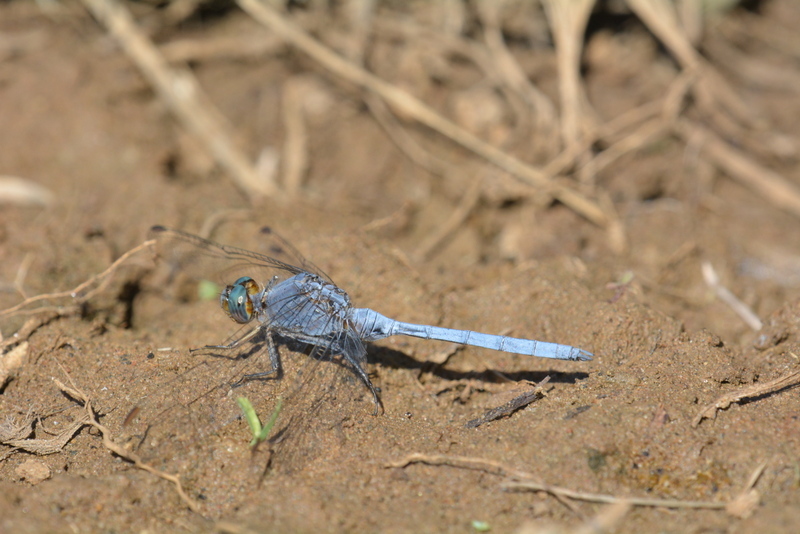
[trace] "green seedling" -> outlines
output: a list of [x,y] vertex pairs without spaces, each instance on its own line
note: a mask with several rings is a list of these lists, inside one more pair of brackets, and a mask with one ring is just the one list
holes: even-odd
[[250,443],[250,448],[254,447],[259,443],[266,440],[275,424],[282,407],[283,399],[278,397],[275,408],[266,425],[262,425],[252,405],[248,399],[244,397],[238,397],[237,401],[250,427],[253,437]]

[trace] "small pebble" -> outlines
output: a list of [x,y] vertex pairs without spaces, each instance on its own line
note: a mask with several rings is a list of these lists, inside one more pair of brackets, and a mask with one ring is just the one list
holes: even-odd
[[49,466],[40,460],[33,459],[29,459],[18,466],[15,471],[19,478],[28,482],[33,485],[35,485],[51,477],[51,471]]

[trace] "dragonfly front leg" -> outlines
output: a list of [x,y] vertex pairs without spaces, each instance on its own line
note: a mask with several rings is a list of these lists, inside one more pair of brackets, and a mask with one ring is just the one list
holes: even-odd
[[254,373],[245,375],[234,384],[234,387],[238,387],[251,380],[264,378],[275,373],[275,378],[279,380],[282,376],[282,369],[280,361],[280,355],[272,333],[271,331],[267,330],[265,334],[266,336],[267,347],[270,360],[271,370],[258,373]]
[[198,352],[203,350],[214,349],[220,349],[229,350],[234,349],[240,347],[244,343],[250,340],[258,334],[262,329],[262,327],[258,327],[253,329],[249,332],[243,336],[235,340],[227,345],[207,345],[203,347],[194,349],[190,349],[190,353]]

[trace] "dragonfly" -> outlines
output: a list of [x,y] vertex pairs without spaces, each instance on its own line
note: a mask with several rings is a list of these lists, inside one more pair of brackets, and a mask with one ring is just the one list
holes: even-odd
[[[382,407],[380,397],[366,370],[367,356],[366,343],[400,335],[442,341],[524,355],[561,360],[590,361],[593,354],[579,348],[556,343],[404,322],[387,317],[372,309],[354,307],[347,293],[319,269],[302,257],[288,242],[281,240],[280,252],[286,253],[299,264],[295,265],[268,255],[217,243],[198,236],[161,226],[153,226],[149,235],[156,240],[157,255],[179,267],[201,267],[210,261],[223,266],[222,273],[233,277],[220,293],[219,303],[226,315],[236,323],[254,326],[229,342],[221,345],[208,345],[197,350],[235,350],[254,342],[266,348],[271,368],[264,372],[245,376],[245,380],[281,374],[281,364],[277,343],[282,339],[301,343],[313,347],[313,356],[320,361],[336,355],[360,380],[372,396],[375,415]],[[262,280],[254,278],[256,272],[264,273]],[[267,227],[263,233],[272,233]]]

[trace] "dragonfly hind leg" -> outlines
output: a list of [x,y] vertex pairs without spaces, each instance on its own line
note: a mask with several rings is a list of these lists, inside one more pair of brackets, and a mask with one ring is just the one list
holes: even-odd
[[372,383],[368,375],[357,360],[343,351],[342,356],[347,362],[351,364],[358,376],[368,388],[372,394],[375,407],[373,415],[377,416],[379,412],[383,412],[384,408],[376,389]]
[[359,366],[357,369],[359,376],[365,383],[371,392],[373,397],[373,401],[375,405],[375,408],[372,414],[376,416],[380,413],[384,412],[384,408],[376,389],[369,378],[366,372]]

